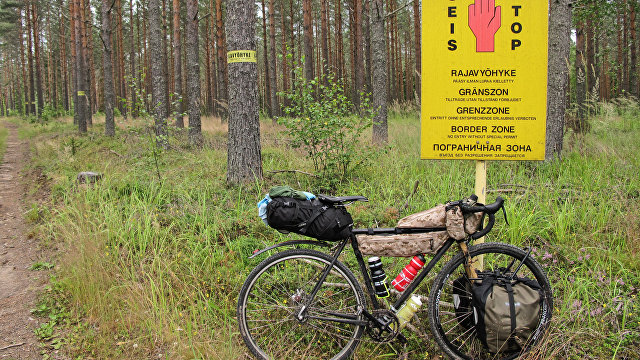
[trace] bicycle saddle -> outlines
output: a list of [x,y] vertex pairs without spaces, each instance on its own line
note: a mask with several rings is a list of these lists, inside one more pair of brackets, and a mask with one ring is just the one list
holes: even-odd
[[334,204],[341,204],[346,202],[363,201],[367,202],[368,200],[366,197],[362,196],[344,196],[336,197],[325,195],[320,195],[317,195],[318,200],[325,203]]

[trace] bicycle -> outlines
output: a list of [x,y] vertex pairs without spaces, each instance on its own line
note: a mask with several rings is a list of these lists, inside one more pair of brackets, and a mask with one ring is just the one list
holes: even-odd
[[[470,205],[462,201],[458,202],[464,213],[485,213],[489,219],[487,225],[460,242],[449,238],[411,283],[390,306],[386,307],[375,295],[374,287],[358,243],[357,236],[363,234],[425,233],[440,230],[432,228],[408,229],[389,228],[379,229],[352,229],[350,236],[337,243],[330,254],[312,249],[290,249],[279,252],[264,260],[251,271],[241,289],[238,300],[237,315],[241,335],[252,354],[259,359],[346,359],[355,351],[365,331],[374,342],[407,341],[401,332],[396,314],[454,243],[458,244],[459,250],[442,268],[435,278],[428,299],[428,317],[431,331],[439,347],[453,359],[512,359],[529,350],[539,342],[548,327],[552,315],[553,299],[550,283],[542,267],[530,256],[530,252],[509,244],[499,243],[485,243],[469,246],[469,242],[484,236],[491,231],[495,223],[495,213],[503,209],[503,199],[499,198],[491,205]],[[494,272],[512,280],[514,274],[536,280],[542,288],[538,326],[519,352],[490,354],[476,336],[476,329],[468,324],[468,319],[475,314],[468,308],[462,313],[455,303],[454,285],[458,278],[470,283],[481,280],[475,264],[482,257],[482,270]],[[349,242],[351,244],[367,292],[368,298],[351,270],[338,259]],[[312,240],[293,240],[271,246],[253,255],[256,256],[279,247],[307,244],[331,247],[330,244]],[[369,201],[362,196],[326,197],[322,200],[337,206],[344,206],[355,201]]]

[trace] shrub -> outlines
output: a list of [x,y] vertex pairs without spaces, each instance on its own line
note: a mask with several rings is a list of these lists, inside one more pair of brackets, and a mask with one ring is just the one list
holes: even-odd
[[306,80],[302,74],[302,67],[295,67],[296,75],[292,92],[280,93],[289,100],[291,105],[283,109],[288,117],[280,118],[279,122],[287,128],[292,147],[302,149],[313,163],[315,170],[325,184],[332,188],[358,167],[363,164],[372,152],[371,147],[363,144],[359,139],[363,132],[371,126],[374,113],[371,108],[369,96],[362,93],[361,107],[359,113],[354,110],[354,106],[345,94],[342,84],[331,76],[327,76],[323,81],[318,78],[311,80]]

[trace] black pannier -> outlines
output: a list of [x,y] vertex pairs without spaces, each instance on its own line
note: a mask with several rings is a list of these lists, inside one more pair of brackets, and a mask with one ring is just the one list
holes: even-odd
[[340,240],[348,237],[351,233],[351,227],[353,223],[352,217],[343,206],[334,206],[330,204],[325,204],[317,199],[307,200],[300,200],[289,197],[275,197],[267,206],[267,219],[269,226],[283,232],[292,232],[321,240],[334,241]]
[[478,277],[483,279],[473,284],[465,277],[460,277],[453,282],[453,301],[456,317],[463,328],[468,329],[475,327],[478,337],[485,347],[492,353],[520,351],[538,328],[540,312],[540,305],[542,300],[541,287],[535,280],[518,277],[509,280],[503,275],[491,272],[478,272]]

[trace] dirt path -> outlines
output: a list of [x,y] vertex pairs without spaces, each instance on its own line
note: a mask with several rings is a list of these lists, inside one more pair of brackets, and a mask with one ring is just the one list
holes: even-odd
[[0,167],[0,359],[40,359],[38,342],[33,332],[39,322],[31,315],[30,310],[35,306],[37,291],[42,288],[46,281],[46,275],[40,272],[30,271],[29,267],[38,260],[38,247],[35,239],[28,239],[25,235],[26,226],[23,217],[24,209],[22,201],[25,193],[25,185],[22,180],[21,171],[28,160],[28,144],[18,139],[17,126],[8,122],[0,125],[8,128],[7,146],[3,161]]

